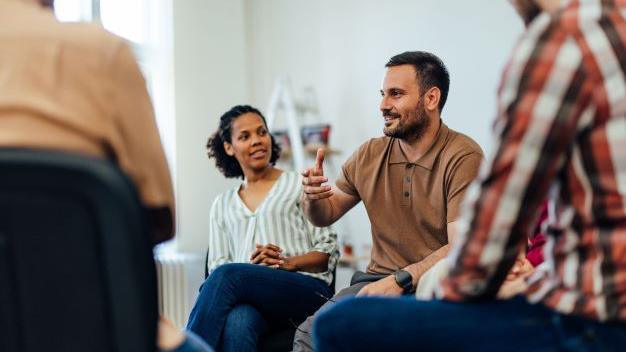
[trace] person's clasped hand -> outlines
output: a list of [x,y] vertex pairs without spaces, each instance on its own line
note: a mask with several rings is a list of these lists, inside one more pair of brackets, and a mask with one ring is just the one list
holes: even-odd
[[283,249],[272,243],[265,245],[256,244],[256,248],[250,257],[250,262],[253,264],[257,264],[270,267],[270,268],[279,269],[290,271],[295,271],[296,268],[291,261],[289,257],[282,256]]

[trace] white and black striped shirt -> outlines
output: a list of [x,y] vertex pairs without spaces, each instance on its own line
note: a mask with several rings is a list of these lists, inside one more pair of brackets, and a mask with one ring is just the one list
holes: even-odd
[[300,205],[300,197],[302,190],[300,175],[294,172],[283,172],[274,184],[266,197],[253,213],[244,203],[238,193],[240,185],[219,195],[213,203],[210,214],[209,248],[207,266],[210,272],[220,265],[227,263],[248,263],[256,244],[267,244],[272,243],[282,248],[285,256],[301,255],[313,251],[319,251],[330,255],[327,272],[318,273],[299,272],[320,279],[330,284],[333,278],[333,273],[338,257],[337,235],[331,227],[316,228],[306,219]]

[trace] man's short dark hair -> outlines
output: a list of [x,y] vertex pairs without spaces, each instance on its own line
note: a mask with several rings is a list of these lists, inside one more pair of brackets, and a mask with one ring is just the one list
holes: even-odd
[[421,94],[423,94],[429,89],[433,87],[438,87],[441,92],[439,104],[439,111],[441,112],[446,102],[449,88],[450,80],[448,71],[441,59],[435,55],[431,53],[420,51],[414,51],[410,52],[406,52],[393,56],[384,67],[391,67],[403,65],[411,65],[415,68],[417,75],[417,79]]

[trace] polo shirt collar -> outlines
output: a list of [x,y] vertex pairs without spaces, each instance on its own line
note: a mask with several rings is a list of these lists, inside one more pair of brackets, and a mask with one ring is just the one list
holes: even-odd
[[418,165],[429,170],[432,170],[435,160],[445,145],[446,141],[448,138],[449,130],[443,121],[440,120],[440,125],[436,135],[426,153],[420,157],[417,161],[409,162],[401,149],[398,139],[394,138],[392,142],[391,154],[388,163],[391,164],[406,164],[410,163]]

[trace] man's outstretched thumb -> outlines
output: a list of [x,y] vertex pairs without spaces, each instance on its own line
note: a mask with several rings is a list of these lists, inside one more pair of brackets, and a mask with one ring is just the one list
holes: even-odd
[[315,171],[316,175],[320,176],[323,175],[323,169],[324,153],[324,149],[322,148],[318,148],[317,150],[315,166]]

